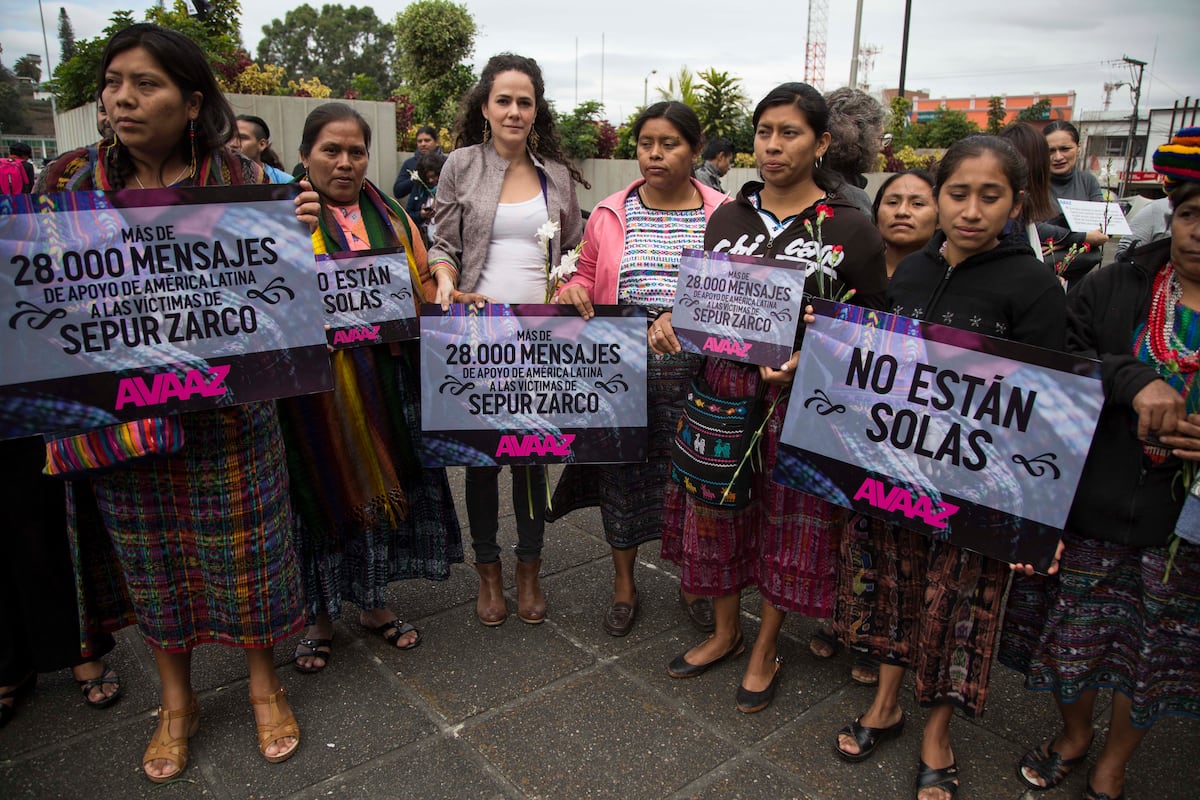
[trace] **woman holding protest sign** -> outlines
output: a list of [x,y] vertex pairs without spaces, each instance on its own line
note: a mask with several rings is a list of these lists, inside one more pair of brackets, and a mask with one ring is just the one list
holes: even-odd
[[[777,368],[759,367],[709,356],[693,390],[719,398],[760,397],[765,418],[762,423],[761,466],[755,471],[748,506],[711,505],[677,482],[666,484],[662,556],[680,565],[683,590],[713,598],[715,632],[703,642],[679,655],[667,668],[672,677],[691,678],[746,650],[739,622],[740,591],[754,584],[762,595],[762,625],[736,699],[743,712],[760,711],[771,702],[782,672],[775,642],[788,611],[819,617],[832,615],[836,564],[836,524],[842,514],[824,502],[771,481],[790,386],[799,355],[798,348],[790,360]],[[714,211],[705,235],[705,249],[797,261],[807,272],[805,292],[841,300],[852,295],[855,303],[882,309],[886,284],[882,242],[873,224],[839,193],[840,181],[818,165],[829,144],[828,113],[820,93],[804,83],[785,83],[768,94],[754,110],[755,156],[764,181],[745,184],[735,201]],[[668,312],[649,329],[650,349],[659,354],[680,352]]]
[[1200,496],[1194,485],[1200,453],[1200,357],[1200,127],[1183,130],[1154,154],[1154,168],[1165,177],[1172,210],[1169,238],[1130,251],[1125,259],[1088,276],[1068,298],[1068,349],[1100,360],[1106,400],[1067,523],[1061,567],[1057,577],[1014,580],[1000,655],[1002,662],[1025,673],[1027,688],[1052,692],[1062,718],[1062,731],[1024,755],[1017,767],[1020,779],[1034,791],[1054,787],[1086,759],[1093,740],[1093,716],[1099,688],[1113,688],[1107,736],[1087,781],[1085,799],[1123,799],[1127,765],[1148,730],[1168,714],[1200,718]]
[[[412,342],[346,348],[333,353],[334,391],[280,400],[280,405],[297,526],[308,630],[293,655],[297,670],[308,673],[321,671],[332,657],[333,622],[340,617],[342,601],[349,600],[359,607],[359,623],[397,649],[408,650],[421,644],[420,632],[387,607],[388,582],[419,577],[445,581],[451,564],[462,561],[461,534],[445,470],[422,468],[419,458],[420,404],[417,346]],[[372,131],[363,117],[346,104],[328,103],[314,109],[306,120],[299,149],[306,174],[322,203],[313,234],[314,251],[320,253],[402,247],[409,266],[402,279],[424,294],[414,304],[433,299],[433,281],[427,269],[425,248],[413,222],[393,199],[365,178]]]
[[[291,520],[283,446],[274,402],[259,402],[177,416],[183,435],[182,447],[167,457],[129,463],[68,487],[68,505],[79,587],[112,627],[136,621],[153,650],[162,689],[158,726],[142,760],[148,779],[159,784],[177,778],[188,765],[188,740],[199,727],[199,702],[191,684],[191,652],[199,644],[220,643],[244,649],[249,670],[249,694],[258,727],[259,749],[268,762],[284,761],[297,751],[301,734],[273,666],[273,645],[300,627],[300,582],[290,539]],[[60,157],[43,176],[40,191],[78,191],[168,187],[234,185],[266,182],[258,165],[224,147],[235,127],[235,116],[214,81],[207,57],[197,45],[179,33],[150,24],[135,24],[113,35],[104,52],[100,75],[102,98],[116,137]],[[91,499],[73,496],[76,491],[93,492],[108,537],[101,544],[82,540],[78,513]],[[297,215],[303,217],[312,211],[311,194],[297,198]],[[165,427],[175,418],[145,421]]]
[[[872,207],[872,215],[884,241],[887,274],[890,280],[903,259],[921,250],[937,231],[937,211],[934,196],[934,177],[924,169],[911,169],[891,175],[878,189]],[[838,619],[847,602],[853,602],[854,597],[846,595],[861,590],[861,583],[855,579],[860,565],[853,560],[856,554],[845,546],[847,540],[844,535],[838,582]],[[862,685],[873,686],[879,682],[878,662],[850,641],[850,648],[857,651],[851,670],[851,679]],[[833,627],[823,627],[810,639],[810,649],[821,658],[820,650],[828,649],[828,655],[833,655],[842,643]],[[869,532],[868,528],[852,525],[851,530],[860,538]],[[878,520],[865,520],[863,524],[871,526],[888,524]]]
[[[439,182],[434,236],[429,262],[437,282],[437,301],[446,309],[451,302],[545,303],[550,273],[580,241],[582,222],[573,182],[586,183],[563,153],[538,64],[531,58],[502,53],[489,59],[476,86],[465,96],[456,128],[456,147],[444,165]],[[466,504],[480,585],[476,611],[481,624],[497,627],[507,619],[497,533],[499,523],[498,466],[468,466],[466,472]],[[518,613],[524,623],[543,623],[547,609],[539,580],[544,529],[545,471],[540,467],[513,467],[513,498],[518,540],[516,548]]]
[[[631,128],[642,178],[599,203],[587,223],[577,271],[559,292],[558,302],[573,304],[586,320],[593,315],[593,304],[631,304],[645,306],[653,319],[671,308],[678,279],[680,254],[683,248],[701,249],[707,220],[726,197],[691,177],[691,165],[701,150],[703,138],[698,117],[686,104],[671,101],[652,104],[637,117]],[[600,505],[606,538],[611,546],[615,576],[613,599],[603,618],[604,630],[615,637],[629,633],[637,616],[639,599],[633,574],[639,545],[662,536],[662,487],[667,479],[670,448],[686,388],[704,360],[699,355],[682,353],[652,356],[647,365],[649,452],[647,463],[566,467],[552,504],[554,514],[562,515],[576,508]],[[689,612],[708,599],[683,596],[682,601]],[[711,620],[701,616],[699,622],[711,628]]]
[[[950,739],[950,724],[955,707],[973,718],[983,711],[993,653],[998,638],[1001,604],[1012,566],[896,526],[882,525],[855,514],[844,532],[842,565],[856,565],[852,575],[843,574],[842,583],[852,580],[857,590],[839,592],[839,627],[854,649],[880,659],[880,681],[871,707],[837,734],[834,752],[845,761],[860,762],[871,756],[880,741],[900,734],[907,719],[898,701],[905,668],[914,668],[918,703],[931,709],[924,731],[916,787],[918,800],[947,800],[958,791],[958,771]],[[1065,299],[1057,280],[1033,254],[1023,237],[1003,237],[1008,222],[1019,218],[1026,179],[1026,162],[1006,140],[989,136],[971,136],[953,145],[940,162],[935,193],[940,230],[923,250],[902,261],[891,282],[888,293],[895,313],[1052,349],[1063,348]]]

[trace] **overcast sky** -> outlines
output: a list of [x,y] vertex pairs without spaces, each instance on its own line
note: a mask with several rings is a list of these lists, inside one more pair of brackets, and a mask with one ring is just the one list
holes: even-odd
[[[805,0],[743,0],[739,2],[615,0],[574,4],[541,0],[465,0],[479,28],[474,55],[477,69],[491,55],[506,50],[534,57],[543,66],[549,98],[562,110],[570,110],[579,100],[603,100],[608,118],[622,121],[641,104],[648,75],[649,97],[685,64],[694,71],[713,67],[739,77],[753,103],[779,82],[803,79],[808,6]],[[1132,81],[1129,68],[1119,63],[1124,55],[1147,62],[1141,108],[1170,106],[1174,100],[1200,96],[1200,9],[1195,0],[1074,0],[1058,4],[1047,0],[913,0],[906,87],[929,90],[934,97],[1076,91],[1076,111],[1102,109],[1105,82]],[[870,69],[858,75],[875,89],[898,85],[904,9],[904,0],[864,0],[861,44],[879,50]],[[51,64],[58,62],[57,19],[59,7],[66,7],[78,40],[98,35],[115,9],[132,8],[138,18],[151,3],[146,0],[98,0],[86,4],[43,0]],[[0,0],[0,40],[6,65],[26,52],[44,52],[37,4],[30,0]],[[825,90],[848,83],[855,11],[852,0],[829,0]],[[298,4],[279,0],[243,0],[242,34],[247,49],[253,54],[265,24]],[[379,17],[390,21],[407,3],[402,0],[378,0],[371,4]],[[1112,93],[1112,110],[1128,112],[1132,105],[1131,91],[1123,86]]]

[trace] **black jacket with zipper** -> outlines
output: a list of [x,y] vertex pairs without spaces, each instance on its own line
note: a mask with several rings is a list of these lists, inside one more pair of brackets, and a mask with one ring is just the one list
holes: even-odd
[[1134,334],[1148,317],[1154,276],[1170,257],[1170,239],[1164,239],[1126,253],[1124,259],[1090,274],[1069,294],[1067,347],[1071,352],[1101,360],[1105,402],[1067,524],[1068,531],[1084,537],[1140,547],[1164,545],[1173,529],[1188,488],[1177,484],[1181,462],[1172,456],[1157,464],[1146,457],[1136,434],[1137,417],[1132,408],[1133,396],[1159,377],[1155,368],[1134,356]]
[[952,269],[939,252],[946,236],[939,231],[922,251],[913,254],[901,261],[888,288],[891,313],[1054,350],[1063,350],[1065,341],[1065,299],[1063,289],[1051,270],[1034,255],[1023,235],[1004,238],[992,250],[969,257]]
[[[819,225],[820,243],[806,231],[805,220],[811,221],[817,233],[817,204],[798,214],[787,227],[772,240],[758,210],[749,198],[763,188],[762,182],[747,182],[734,201],[720,207],[711,215],[704,237],[704,249],[737,255],[774,258],[804,264],[807,270],[805,296],[819,296],[818,280],[828,281],[825,296],[839,301],[851,288],[856,292],[848,303],[881,310],[886,308],[887,277],[883,241],[876,228],[851,202],[832,191],[823,202],[834,212]],[[797,350],[805,326],[801,319],[797,332]],[[818,261],[824,269],[818,274]]]

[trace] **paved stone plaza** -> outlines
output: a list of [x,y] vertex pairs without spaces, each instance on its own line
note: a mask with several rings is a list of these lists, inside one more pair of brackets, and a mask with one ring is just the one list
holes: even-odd
[[[486,629],[474,619],[475,574],[469,565],[456,565],[448,583],[406,582],[392,586],[392,607],[423,630],[423,646],[402,654],[359,627],[352,606],[336,629],[333,661],[320,676],[299,675],[288,665],[294,641],[278,647],[277,661],[302,728],[302,749],[284,765],[268,765],[257,752],[243,659],[235,650],[204,646],[194,658],[203,723],[191,746],[191,764],[180,780],[159,788],[142,777],[139,761],[155,723],[156,681],[152,657],[133,629],[123,631],[110,661],[121,673],[126,697],[105,712],[85,708],[68,670],[45,676],[0,736],[0,799],[326,798],[662,798],[856,800],[912,798],[922,715],[905,692],[910,728],[864,764],[844,764],[831,753],[835,731],[868,705],[872,692],[849,681],[849,657],[818,662],[806,648],[815,621],[790,617],[780,647],[786,665],[778,697],[766,711],[748,716],[735,710],[734,697],[745,657],[690,680],[673,680],[665,674],[667,661],[698,639],[676,601],[677,570],[659,559],[654,543],[642,549],[638,575],[642,611],[632,634],[620,640],[604,634],[599,623],[611,591],[611,568],[597,510],[576,513],[548,528],[544,568],[549,620],[541,626],[524,625],[516,616],[512,553],[504,555],[511,619],[499,628]],[[963,784],[958,800],[1016,800],[1026,796],[1013,768],[1022,751],[1057,731],[1051,698],[1023,691],[1017,674],[997,666],[986,716],[981,721],[956,720],[953,729]],[[1153,729],[1134,761],[1126,794],[1129,800],[1177,800],[1200,797],[1200,723],[1172,718]],[[1076,800],[1083,793],[1085,769],[1077,771],[1057,790],[1027,797]],[[758,596],[748,591],[742,601],[748,642],[757,630]],[[509,508],[500,535],[510,545],[516,538]],[[450,471],[459,507],[462,511],[462,470]],[[500,497],[509,496],[506,471]]]

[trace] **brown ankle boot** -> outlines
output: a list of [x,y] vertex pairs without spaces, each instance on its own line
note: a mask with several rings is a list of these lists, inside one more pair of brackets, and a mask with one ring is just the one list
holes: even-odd
[[516,570],[519,618],[524,622],[530,624],[540,624],[545,620],[546,606],[545,599],[540,586],[539,577],[541,563],[540,559],[536,561],[526,562],[518,561]]
[[483,564],[475,563],[475,569],[479,575],[480,581],[476,612],[480,622],[486,626],[493,627],[501,625],[507,619],[507,610],[503,590],[501,561]]

